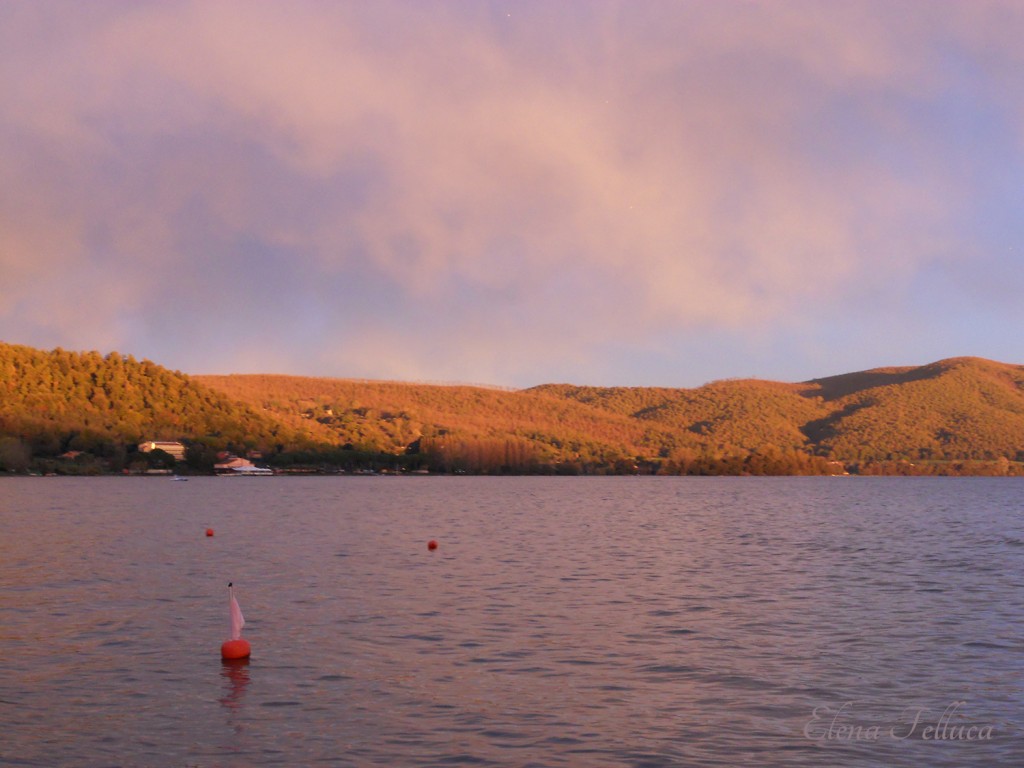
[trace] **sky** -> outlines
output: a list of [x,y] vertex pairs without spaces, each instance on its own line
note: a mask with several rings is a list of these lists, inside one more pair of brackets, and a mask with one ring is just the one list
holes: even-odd
[[1024,3],[977,0],[821,0],[343,1],[0,1],[0,341],[48,349],[119,351],[188,373],[265,373],[525,387],[555,382],[611,386],[692,387],[715,379],[755,377],[792,382],[888,365],[916,365],[965,354],[1024,364]]

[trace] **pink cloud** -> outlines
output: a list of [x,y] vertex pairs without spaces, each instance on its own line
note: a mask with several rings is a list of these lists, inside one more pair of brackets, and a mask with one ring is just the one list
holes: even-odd
[[[911,276],[956,235],[950,224],[970,194],[943,141],[929,136],[922,108],[944,94],[943,58],[951,45],[1020,91],[1010,65],[1021,60],[1009,27],[1024,28],[1019,12],[1007,4],[942,4],[930,14],[909,3],[595,3],[586,8],[525,4],[511,21],[471,5],[187,2],[100,6],[59,5],[60,14],[9,9],[5,43],[28,39],[2,53],[6,104],[0,107],[0,158],[30,153],[26,162],[0,161],[0,183],[25,193],[0,202],[1,260],[10,278],[0,295],[0,314],[31,301],[41,317],[21,316],[23,326],[73,326],[60,309],[68,293],[60,274],[89,275],[93,265],[119,287],[101,290],[110,307],[95,333],[113,344],[132,336],[118,316],[186,293],[206,259],[238,258],[245,240],[281,250],[281,268],[337,279],[359,268],[390,284],[399,300],[420,304],[431,331],[457,335],[460,352],[420,352],[415,338],[374,342],[400,346],[409,372],[459,369],[470,355],[481,372],[508,375],[494,345],[558,359],[598,338],[626,339],[650,331],[800,324],[824,308]],[[353,344],[351,355],[328,355],[340,369],[374,354]],[[494,297],[484,308],[471,295]]]

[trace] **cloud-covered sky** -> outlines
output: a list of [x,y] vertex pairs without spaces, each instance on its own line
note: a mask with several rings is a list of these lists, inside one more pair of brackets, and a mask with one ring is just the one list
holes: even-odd
[[1024,6],[1019,2],[752,0],[557,0],[253,1],[0,1],[0,340],[46,348],[118,350],[190,373],[259,372],[528,386],[540,383],[691,386],[716,378],[755,376],[792,381],[885,365],[916,364],[966,354],[1024,364]]

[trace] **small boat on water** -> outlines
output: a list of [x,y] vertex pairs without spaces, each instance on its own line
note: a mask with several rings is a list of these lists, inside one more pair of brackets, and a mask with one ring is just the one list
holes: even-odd
[[183,481],[188,481],[188,478],[186,477],[176,475],[172,477],[174,481],[180,481],[185,482]]

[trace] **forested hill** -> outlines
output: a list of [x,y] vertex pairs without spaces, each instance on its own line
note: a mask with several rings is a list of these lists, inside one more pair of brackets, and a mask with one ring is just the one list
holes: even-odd
[[763,474],[853,472],[1024,474],[1024,367],[974,358],[956,358],[918,367],[876,369],[793,384],[750,379],[721,381],[691,389],[544,385],[525,390],[259,375],[190,376],[115,353],[50,351],[0,344],[0,469],[62,468],[57,457],[76,454],[76,462],[113,469],[130,466],[138,441],[157,439],[185,441],[193,470],[210,467],[215,451],[259,452],[265,461],[280,468],[379,467],[478,472],[627,472]]
[[891,368],[819,379],[808,383],[806,394],[823,398],[829,413],[824,419],[806,426],[808,436],[818,450],[849,460],[897,457],[928,459],[1024,460],[1024,366],[1004,364],[978,358],[954,358],[915,368]]
[[918,464],[923,472],[932,461],[1024,461],[1024,367],[964,356],[917,367],[883,368],[829,377],[796,384],[754,380],[719,381],[694,389],[604,388],[545,385],[535,390],[589,404],[593,407],[659,424],[677,434],[696,434],[703,449],[722,452],[766,450],[770,446],[803,450],[844,462],[902,462]]
[[47,352],[23,346],[0,344],[0,441],[0,465],[23,464],[33,458],[53,458],[68,452],[82,453],[121,465],[127,458],[126,454],[144,440],[177,440],[185,437],[211,453],[228,447],[241,451],[256,447],[305,448],[311,442],[304,433],[288,429],[276,419],[232,401],[227,396],[147,360],[140,361],[119,354],[79,353],[57,349]]
[[723,380],[695,388],[606,388],[568,385],[544,385],[521,391],[276,376],[241,376],[197,377],[198,381],[294,424],[303,419],[331,430],[338,440],[392,452],[413,443],[436,464],[457,454],[472,469],[495,463],[502,452],[522,456],[524,448],[538,462],[576,468],[612,467],[620,471],[634,462],[665,472],[835,472],[834,460],[859,471],[914,473],[947,472],[998,473],[1017,472],[1024,457],[1024,367],[974,358],[955,358],[919,367],[877,369],[792,384],[759,380]]

